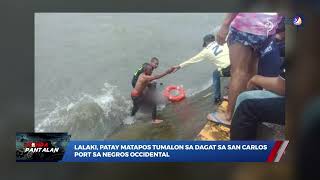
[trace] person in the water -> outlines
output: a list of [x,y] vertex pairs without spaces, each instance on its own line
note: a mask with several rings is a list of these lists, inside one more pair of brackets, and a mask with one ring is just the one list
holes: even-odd
[[153,69],[156,69],[158,67],[159,63],[159,59],[155,57],[152,57],[150,61],[150,63],[146,63],[142,64],[142,66],[135,72],[133,77],[132,80],[132,87],[134,88],[140,74],[141,74],[145,71],[143,70],[145,66],[149,64],[151,65]]
[[140,74],[134,87],[131,92],[131,96],[133,103],[133,107],[131,113],[131,117],[134,116],[139,109],[142,105],[145,105],[152,108],[152,123],[160,123],[164,120],[157,119],[157,104],[155,99],[154,94],[152,91],[152,81],[163,77],[173,72],[174,68],[174,67],[169,68],[167,71],[161,74],[153,76],[151,75],[154,68],[151,64],[146,64],[143,69],[143,73]]

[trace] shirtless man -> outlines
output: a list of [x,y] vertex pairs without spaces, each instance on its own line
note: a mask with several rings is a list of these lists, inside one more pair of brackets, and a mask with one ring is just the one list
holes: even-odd
[[133,106],[131,114],[133,117],[142,105],[146,105],[152,108],[152,123],[159,123],[163,122],[163,120],[157,119],[156,115],[157,115],[157,105],[153,96],[152,90],[150,90],[151,86],[151,81],[161,78],[173,72],[175,68],[173,67],[170,68],[165,72],[159,75],[152,76],[153,67],[149,64],[145,66],[144,67],[144,73],[140,74],[135,86],[132,90],[131,93],[131,97],[133,102]]
[[144,71],[144,69],[143,69],[145,65],[149,64],[154,68],[152,69],[156,69],[159,65],[159,59],[157,57],[153,57],[150,59],[150,63],[145,63],[135,72],[133,77],[132,80],[132,87],[134,88],[138,79],[139,75],[143,73]]

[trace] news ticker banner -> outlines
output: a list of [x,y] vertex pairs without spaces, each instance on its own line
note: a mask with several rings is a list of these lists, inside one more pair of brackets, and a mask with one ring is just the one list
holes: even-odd
[[110,140],[100,141],[96,140],[90,141],[70,140],[70,136],[66,133],[17,133],[16,140],[16,162],[32,161],[37,162],[46,162],[50,161],[55,162],[279,162],[284,153],[289,141],[148,141]]

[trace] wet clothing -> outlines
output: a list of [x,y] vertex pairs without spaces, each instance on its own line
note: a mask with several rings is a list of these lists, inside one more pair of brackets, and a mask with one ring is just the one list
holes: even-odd
[[182,68],[188,65],[200,62],[204,60],[206,60],[210,61],[218,67],[218,69],[222,69],[225,68],[230,65],[229,51],[227,43],[222,46],[218,45],[217,42],[212,42],[205,47],[202,51],[193,57],[186,61],[180,64],[179,66]]
[[139,96],[140,95],[138,91],[135,89],[134,88],[131,92],[131,96]]
[[140,74],[144,72],[144,66],[149,64],[147,63],[143,63],[145,64],[141,64],[143,65],[135,72],[131,82],[132,83],[132,87],[134,88],[138,79]]
[[131,96],[133,103],[133,107],[131,112],[131,116],[134,116],[136,113],[140,108],[141,107],[145,107],[150,109],[151,107],[152,115],[152,119],[155,120],[157,115],[157,105],[153,97],[152,98],[152,94],[147,92],[147,93],[144,94],[139,96]]

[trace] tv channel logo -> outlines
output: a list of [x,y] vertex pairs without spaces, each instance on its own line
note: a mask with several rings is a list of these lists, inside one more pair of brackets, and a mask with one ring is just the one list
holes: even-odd
[[298,16],[294,16],[292,20],[292,23],[296,26],[302,26],[303,22],[302,17]]
[[296,15],[292,17],[285,17],[285,24],[288,25],[293,26],[297,28],[297,30],[303,27],[305,23],[305,20],[303,15]]

